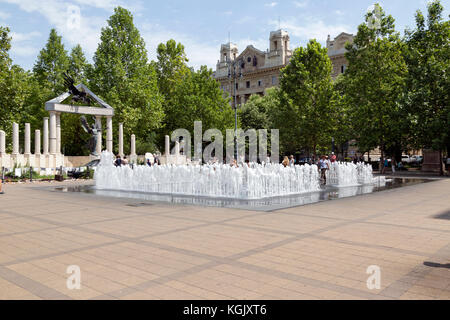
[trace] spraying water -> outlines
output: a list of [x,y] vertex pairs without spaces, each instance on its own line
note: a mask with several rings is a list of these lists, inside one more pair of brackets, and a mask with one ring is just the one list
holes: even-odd
[[[113,153],[103,152],[101,156],[101,161],[95,173],[96,189],[117,190],[151,193],[242,199],[259,199],[320,191],[320,174],[316,165],[307,165],[288,167],[278,164],[257,164],[243,165],[236,168],[226,164],[202,165],[189,165],[135,166],[132,170],[129,166],[115,167]],[[369,166],[339,163],[333,164],[329,174],[329,184],[343,186],[363,184],[373,180],[372,172]]]

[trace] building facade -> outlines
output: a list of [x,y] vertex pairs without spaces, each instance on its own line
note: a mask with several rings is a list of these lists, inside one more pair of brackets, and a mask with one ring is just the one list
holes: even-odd
[[354,35],[343,32],[336,37],[332,40],[330,39],[330,35],[328,35],[326,46],[328,50],[328,55],[332,63],[333,67],[332,76],[334,80],[338,75],[343,74],[348,66],[348,62],[345,56],[346,51],[345,46],[347,42],[353,43]]
[[[288,64],[292,55],[292,51],[290,48],[290,39],[287,31],[281,29],[270,33],[269,42],[269,49],[262,51],[256,48],[252,45],[247,46],[243,52],[239,53],[238,46],[230,42],[226,44],[221,44],[220,55],[214,74],[215,79],[219,82],[222,90],[233,99],[236,90],[236,101],[238,105],[243,104],[247,101],[252,94],[264,95],[267,89],[279,85],[280,70]],[[348,61],[345,57],[345,44],[348,42],[352,43],[354,35],[343,32],[332,40],[328,34],[326,45],[333,67],[332,76],[334,80],[340,74],[344,73],[348,65]],[[233,75],[232,63],[236,63],[236,72],[238,76],[236,80],[236,85]]]
[[[219,82],[222,90],[234,99],[234,91],[236,87],[236,101],[238,105],[245,103],[252,94],[264,95],[266,89],[279,85],[279,80],[280,70],[288,64],[292,54],[290,47],[290,39],[288,34],[285,30],[271,31],[269,40],[270,48],[265,51],[260,50],[251,45],[247,46],[243,52],[239,54],[237,46],[230,42],[221,46],[220,55],[220,59],[217,63],[216,70],[214,74],[215,79]],[[236,80],[236,85],[233,77],[232,64],[236,64],[236,72],[239,76]]]

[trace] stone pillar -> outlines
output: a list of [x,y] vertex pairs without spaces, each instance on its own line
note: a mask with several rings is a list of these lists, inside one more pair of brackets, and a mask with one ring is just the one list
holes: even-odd
[[19,127],[17,123],[13,123],[13,149],[12,154],[15,155],[19,154]]
[[45,117],[43,121],[43,154],[46,155],[49,153],[49,118],[47,117]]
[[6,133],[4,131],[0,130],[0,156],[6,154]]
[[123,141],[124,143],[123,136],[123,123],[119,123],[119,153],[120,157],[122,157],[124,156],[123,147]]
[[180,145],[179,141],[176,141],[175,144],[175,155],[178,157],[180,154]]
[[106,119],[107,134],[106,137],[106,147],[107,151],[112,153],[113,151],[113,132],[112,117],[110,116],[109,115]]
[[100,131],[98,135],[97,136],[97,148],[96,150],[97,154],[101,154],[102,150],[102,130],[101,132],[102,126],[102,117],[100,116],[96,116],[96,126]]
[[25,123],[24,143],[24,154],[26,155],[30,155],[31,153],[31,130],[30,125],[29,123]]
[[[165,137],[165,153],[166,157],[169,157],[170,155],[170,138],[167,134]],[[168,161],[168,158],[167,159]]]
[[136,141],[135,136],[133,133],[131,136],[131,149],[130,156],[136,156],[136,150],[135,143]]
[[50,122],[49,139],[50,151],[49,151],[52,155],[56,154],[57,149],[57,145],[56,120],[56,113],[54,112],[50,112]]
[[40,155],[41,153],[41,134],[40,130],[35,130],[35,150],[34,154],[36,155]]
[[57,154],[61,154],[61,115],[60,113],[56,113],[56,152]]

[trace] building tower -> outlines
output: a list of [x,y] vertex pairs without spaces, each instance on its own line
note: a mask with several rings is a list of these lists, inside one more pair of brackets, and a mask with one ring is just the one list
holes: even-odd
[[274,31],[270,33],[270,37],[269,62],[270,65],[283,65],[287,64],[289,59],[291,55],[290,44],[290,38],[288,32],[284,30],[280,29],[281,30]]

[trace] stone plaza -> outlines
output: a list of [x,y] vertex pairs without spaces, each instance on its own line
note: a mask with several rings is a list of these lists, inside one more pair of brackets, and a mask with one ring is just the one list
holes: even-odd
[[[450,299],[450,203],[450,179],[437,179],[429,182],[376,193],[267,212],[183,205],[119,198],[100,197],[83,193],[65,193],[54,190],[63,185],[73,186],[92,182],[43,183],[6,185],[5,194],[1,196],[0,222],[0,299],[275,299]],[[68,290],[68,266],[80,267],[80,289]],[[376,265],[380,268],[380,288],[369,289],[367,268]]]

